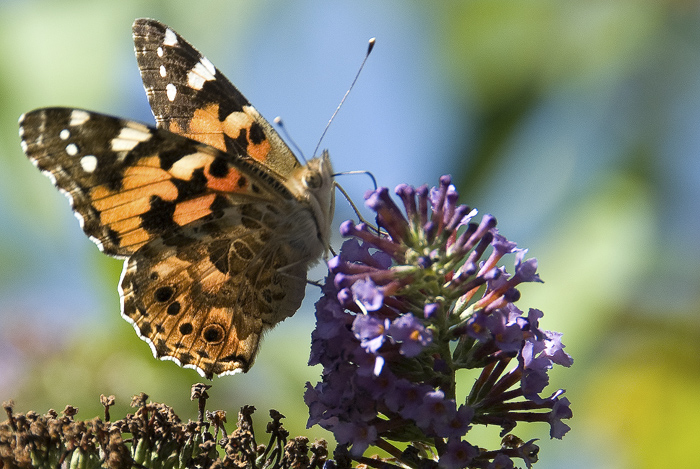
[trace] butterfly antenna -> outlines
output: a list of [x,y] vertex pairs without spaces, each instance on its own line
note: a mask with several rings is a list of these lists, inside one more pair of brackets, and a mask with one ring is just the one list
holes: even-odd
[[369,176],[373,182],[374,190],[377,190],[378,187],[375,176],[370,171],[364,170],[357,170],[355,171],[346,171],[333,174],[333,177],[347,175],[356,175],[363,174]]
[[[345,189],[338,183],[334,181],[334,186],[340,191],[343,196],[348,202],[358,218],[360,222],[365,224],[371,229],[378,233],[379,229],[370,222],[365,219],[359,211],[358,207],[355,204]],[[364,171],[354,171],[356,172],[339,173],[340,175],[347,174],[365,173],[370,175],[374,179],[370,172]],[[375,180],[375,191],[377,186]]]
[[328,122],[314,151],[313,155],[315,155],[318,150],[325,135],[329,128],[331,123],[339,111],[346,99],[352,89],[357,81],[361,72],[364,67],[367,60],[374,47],[376,40],[374,37],[369,40],[368,48],[365,56],[361,64],[353,81],[348,89],[334,112]]
[[287,141],[289,141],[295,150],[297,154],[301,157],[305,164],[307,161],[301,149],[292,138],[288,132],[286,127],[281,117],[277,116],[274,120],[274,122],[282,132],[285,137]]

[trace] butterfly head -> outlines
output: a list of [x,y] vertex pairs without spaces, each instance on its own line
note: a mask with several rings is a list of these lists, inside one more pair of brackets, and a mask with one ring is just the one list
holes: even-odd
[[332,219],[334,212],[334,183],[333,172],[328,152],[324,150],[321,156],[309,160],[307,164],[299,168],[290,180],[291,185],[290,189],[294,193],[298,200],[302,201],[309,205],[314,215],[318,230],[319,240],[327,250],[329,246]]

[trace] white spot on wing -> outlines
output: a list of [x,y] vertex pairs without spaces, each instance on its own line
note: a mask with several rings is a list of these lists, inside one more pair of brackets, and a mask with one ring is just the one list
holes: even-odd
[[247,105],[242,107],[244,113],[245,113],[253,117],[253,119],[257,120],[262,118],[259,113],[254,107],[250,105]]
[[190,364],[182,365],[179,360],[176,359],[171,357],[163,357],[160,359],[165,360],[167,360],[166,359],[175,361],[179,365],[184,368],[189,368],[193,369],[199,373],[203,378],[207,378],[205,373],[198,365],[194,364]]
[[85,172],[90,173],[94,172],[97,166],[98,160],[94,155],[87,155],[81,158],[80,163],[82,168]]
[[205,57],[200,58],[200,62],[206,69],[211,74],[212,78],[213,80],[213,78],[216,73],[216,69],[212,63]]
[[79,223],[81,229],[84,229],[85,223],[84,217],[78,212],[77,211],[73,211],[74,216],[75,216]]
[[215,76],[216,70],[211,62],[203,56],[198,63],[189,71],[187,76],[188,80],[188,85],[195,90],[201,90],[205,82],[215,80]]
[[[59,192],[65,196],[66,196],[69,201],[71,208],[74,208],[74,200],[72,195],[69,191],[64,189],[60,187],[58,187]],[[78,213],[76,212],[74,211],[74,213]]]
[[188,86],[195,90],[201,90],[206,80],[202,77],[194,72],[194,70],[190,70],[187,77],[188,79]]
[[174,31],[169,28],[167,28],[165,32],[165,34],[163,44],[167,46],[174,46],[178,44],[178,41],[177,36]]
[[159,46],[157,49],[157,54],[159,57],[163,57],[163,51],[162,47]]
[[67,140],[70,136],[70,132],[68,129],[64,129],[59,133],[59,137],[63,140]]
[[164,65],[161,65],[159,69],[159,70],[161,77],[165,77],[166,75],[166,70]]
[[120,131],[119,135],[111,140],[111,150],[117,152],[126,151],[130,151],[141,142],[146,141],[151,138],[151,133],[147,127],[137,123],[130,123],[129,126],[123,127]]
[[166,85],[166,91],[167,97],[169,101],[173,102],[176,96],[177,90],[174,84],[170,83]]
[[213,160],[213,156],[200,153],[194,153],[192,154],[186,155],[174,162],[169,171],[171,175],[179,179],[186,180],[190,180],[194,169],[202,167]]
[[231,128],[239,129],[246,128],[251,124],[254,120],[251,115],[245,112],[231,112],[225,119],[225,125]]
[[28,143],[27,145],[26,141],[22,140],[20,144],[23,151],[24,152],[26,153],[28,148]]
[[78,152],[78,146],[73,143],[71,143],[67,145],[65,149],[66,153],[70,156],[75,156]]
[[[90,235],[91,236],[88,236],[90,240],[94,242],[97,246],[100,251],[104,252],[104,247],[103,243],[99,239],[95,237]],[[119,257],[112,254],[110,254],[110,256],[115,257]],[[76,214],[79,212],[73,212]]]
[[147,125],[134,121],[127,121],[124,128],[122,131],[125,129],[131,129],[140,133],[149,135],[149,136],[144,139],[150,138],[150,134],[151,134],[150,129]]
[[90,117],[89,113],[85,111],[79,110],[73,110],[71,113],[71,117],[69,125],[72,126],[78,126],[84,124]]
[[[53,185],[58,187],[57,184],[57,180],[54,174],[48,171],[44,170],[42,170],[42,174],[49,178],[49,179]],[[63,169],[59,165],[55,170],[59,171]]]

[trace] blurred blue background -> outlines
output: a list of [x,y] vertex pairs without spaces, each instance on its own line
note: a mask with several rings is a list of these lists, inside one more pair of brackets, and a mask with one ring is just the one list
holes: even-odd
[[[133,53],[130,26],[136,17],[154,17],[171,26],[204,53],[269,120],[281,115],[297,144],[310,156],[329,118],[356,73],[370,37],[378,37],[375,49],[358,83],[321,144],[330,150],[335,170],[370,170],[382,185],[436,183],[440,174],[452,173],[463,202],[496,216],[502,233],[538,258],[544,285],[524,285],[519,306],[543,309],[545,328],[564,332],[564,342],[576,361],[572,369],[553,371],[551,389],[566,388],[575,415],[564,441],[550,441],[546,424],[515,429],[521,438],[542,438],[539,467],[625,468],[690,467],[695,463],[696,422],[700,419],[700,71],[700,7],[693,1],[449,1],[439,2],[199,1],[3,1],[0,7],[0,401],[13,397],[20,412],[76,405],[85,420],[101,413],[99,393],[117,395],[113,416],[126,412],[130,396],[142,391],[169,404],[184,418],[196,418],[196,406],[188,401],[190,384],[201,380],[195,372],[154,360],[148,347],[120,317],[117,284],[122,263],[105,257],[84,237],[65,199],[22,155],[16,130],[20,113],[53,104],[80,107],[153,123]],[[267,335],[255,367],[248,374],[214,380],[209,409],[228,409],[230,426],[240,405],[256,405],[259,433],[263,433],[269,407],[284,413],[291,435],[329,436],[317,428],[305,430],[304,382],[316,383],[321,369],[306,367],[316,289],[309,286],[304,308]],[[340,179],[357,202],[372,184],[360,175]],[[497,427],[474,436],[479,444],[495,446]],[[352,216],[346,204],[339,199],[335,225]],[[310,277],[320,279],[324,270],[317,267]]]

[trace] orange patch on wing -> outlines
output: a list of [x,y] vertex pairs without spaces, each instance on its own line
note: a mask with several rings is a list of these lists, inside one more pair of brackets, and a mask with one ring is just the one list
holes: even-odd
[[170,179],[171,175],[167,172],[159,168],[143,167],[133,167],[126,170],[122,183],[123,190],[128,190],[140,188],[145,188],[150,185],[159,182]]
[[182,202],[177,204],[173,215],[173,219],[178,225],[183,226],[207,215],[211,213],[210,207],[216,196],[216,194],[211,194]]
[[218,104],[213,103],[203,108],[195,111],[189,123],[187,131],[184,135],[188,137],[216,148],[222,151],[226,151],[223,134],[223,124],[218,118],[219,108]]
[[177,122],[173,120],[173,121],[170,122],[169,128],[168,130],[173,133],[181,135],[184,135],[184,131],[181,127]]
[[248,148],[247,150],[251,157],[260,162],[265,162],[270,152],[271,148],[270,142],[267,139],[256,145],[249,142]]
[[146,230],[140,228],[130,232],[121,237],[120,238],[120,246],[125,247],[131,247],[135,250],[147,243],[151,238],[151,237]]
[[140,229],[141,221],[138,217],[132,217],[120,220],[111,224],[110,223],[110,228],[115,231],[120,235],[124,235],[135,230]]
[[90,190],[90,196],[93,201],[93,205],[98,211],[103,212],[110,209],[120,209],[120,207],[143,199],[147,205],[152,196],[159,196],[162,200],[171,201],[176,199],[178,195],[177,187],[169,180],[165,180],[152,183],[146,186],[141,185],[125,190],[115,192],[111,191],[105,186],[98,186]]
[[155,168],[160,169],[160,159],[157,154],[152,156],[144,157],[140,158],[133,166],[128,169],[130,170],[136,170],[144,168]]
[[240,179],[244,177],[240,172],[233,168],[229,168],[228,173],[223,177],[215,177],[210,174],[209,167],[207,167],[206,176],[208,180],[207,187],[213,190],[223,192],[229,192],[248,193],[248,185],[239,183]]
[[[101,224],[112,225],[120,221],[136,217],[146,212],[150,209],[150,203],[148,198],[140,198],[115,206],[109,207],[104,209],[100,209],[97,204],[93,204],[97,210],[101,210],[100,217]],[[119,232],[120,230],[111,226],[114,230]]]
[[122,219],[126,218],[139,209],[127,207],[131,204],[142,201],[147,204],[151,195],[157,195],[166,200],[173,200],[177,197],[178,192],[174,184],[170,181],[171,175],[160,168],[160,159],[156,157],[142,158],[137,165],[126,169],[122,181],[122,188],[118,191],[113,191],[103,185],[92,188],[90,194],[94,207],[101,212],[113,209],[117,209],[126,212]]

